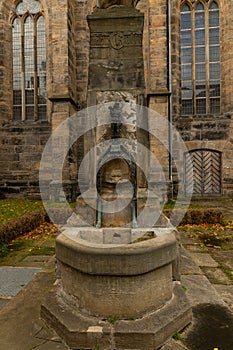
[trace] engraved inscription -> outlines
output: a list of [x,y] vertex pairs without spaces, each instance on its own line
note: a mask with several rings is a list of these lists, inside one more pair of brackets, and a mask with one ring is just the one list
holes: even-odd
[[91,46],[94,47],[109,47],[109,35],[97,34],[92,34],[91,39]]
[[109,47],[113,48],[116,50],[118,50],[124,47],[131,46],[141,46],[142,40],[142,35],[139,33],[132,32],[128,33],[115,32],[113,33],[100,34],[98,33],[92,34],[91,39],[91,46],[94,47],[101,47],[99,48]]
[[121,33],[112,33],[110,36],[110,41],[112,48],[119,50],[120,49],[124,46],[124,35]]

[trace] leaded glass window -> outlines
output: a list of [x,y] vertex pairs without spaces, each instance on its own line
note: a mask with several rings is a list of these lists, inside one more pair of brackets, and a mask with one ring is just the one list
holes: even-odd
[[219,27],[219,9],[218,5],[215,1],[207,2],[203,2],[199,1],[193,2],[186,1],[181,7],[181,87],[182,115],[185,116],[195,115],[199,116],[211,114],[220,114],[220,50]]
[[45,22],[41,5],[39,1],[33,0],[22,0],[16,7],[12,22],[12,42],[13,64],[13,119],[18,121],[25,120],[33,121],[40,120],[46,120],[46,45]]

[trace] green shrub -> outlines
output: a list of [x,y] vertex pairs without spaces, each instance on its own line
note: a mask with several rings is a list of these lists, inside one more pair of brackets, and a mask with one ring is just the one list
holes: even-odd
[[[218,209],[212,208],[214,209],[205,209],[201,208],[199,209],[188,209],[180,224],[182,225],[189,224],[194,224],[198,225],[203,224],[214,224],[219,223],[223,224],[225,220],[223,213]],[[172,218],[170,223],[174,223],[181,212],[181,209],[176,209],[172,212],[172,209],[165,209],[164,212],[165,215],[170,218],[172,213],[172,216],[174,218],[174,222],[173,222]]]
[[42,201],[34,201],[26,199],[0,199],[0,226],[5,223],[29,213],[39,210],[44,210]]
[[7,222],[4,224],[0,226],[0,242],[7,244],[14,239],[19,236],[31,231],[32,230],[39,226],[40,223],[44,221],[48,220],[47,216],[44,210],[38,210],[22,216]]

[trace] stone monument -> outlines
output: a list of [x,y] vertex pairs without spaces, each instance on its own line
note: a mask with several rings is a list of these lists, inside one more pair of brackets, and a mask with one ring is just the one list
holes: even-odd
[[[93,187],[97,187],[100,195],[97,199],[96,209],[85,204],[85,199],[81,196],[77,199],[76,216],[68,220],[68,225],[56,239],[56,255],[60,273],[60,277],[42,305],[41,314],[48,324],[53,327],[71,349],[92,349],[113,350],[128,349],[153,350],[157,349],[176,332],[185,327],[191,320],[191,310],[179,281],[178,261],[179,257],[179,249],[176,232],[167,219],[161,215],[153,227],[147,227],[147,222],[140,219],[140,212],[146,205],[152,214],[158,210],[158,198],[154,195],[149,205],[146,200],[148,184],[136,164],[138,150],[137,141],[149,147],[148,134],[136,128],[139,116],[147,123],[146,116],[136,107],[146,105],[142,50],[143,15],[132,6],[117,6],[109,7],[101,2],[101,7],[88,17],[90,32],[90,50],[88,100],[88,106],[96,105],[96,118],[101,118],[103,111],[100,106],[104,103],[110,103],[107,113],[109,125],[97,128],[84,141],[85,148],[89,150],[94,143],[97,147],[95,162],[91,161],[85,175],[90,200],[94,202]],[[116,200],[116,184],[121,186],[122,202],[128,203],[123,210],[114,215],[103,211],[104,201]],[[128,193],[125,187],[125,179],[132,183],[132,201],[128,200]],[[118,141],[121,137],[135,141],[131,149]],[[101,153],[100,140],[111,140],[108,149]],[[131,119],[134,128],[130,128],[124,122],[127,117]],[[129,114],[128,106],[133,106]],[[147,158],[144,165],[147,166]],[[83,224],[84,220],[88,225]]]

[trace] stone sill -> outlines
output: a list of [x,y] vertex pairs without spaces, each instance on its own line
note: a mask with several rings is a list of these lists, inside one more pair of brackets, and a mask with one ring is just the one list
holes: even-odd
[[182,116],[178,117],[184,120],[188,120],[186,119],[193,120],[204,120],[204,121],[216,119],[217,120],[229,120],[231,119],[231,115],[230,114],[224,115],[226,114],[222,114],[218,115],[205,115],[200,116],[198,115],[186,116]]
[[43,121],[39,120],[41,121],[12,121],[5,125],[0,127],[1,132],[2,131],[13,132],[22,132],[35,130],[40,129],[40,131],[49,131],[51,127],[51,124],[47,121]]

